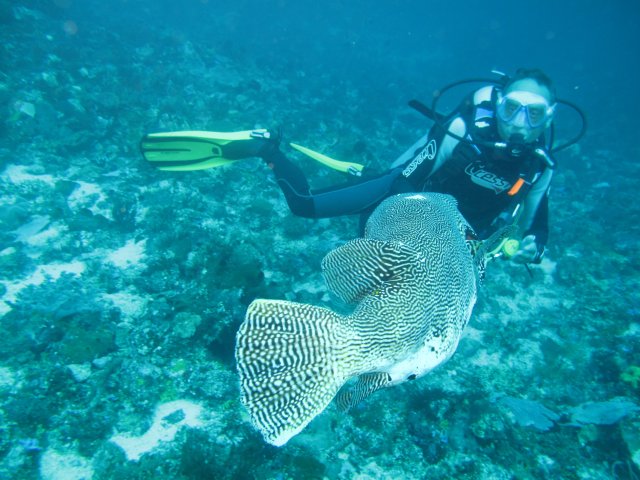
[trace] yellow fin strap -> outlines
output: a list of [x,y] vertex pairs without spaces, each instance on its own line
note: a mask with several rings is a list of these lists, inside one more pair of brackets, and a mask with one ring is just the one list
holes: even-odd
[[364,166],[354,162],[348,162],[336,160],[325,155],[294,143],[290,143],[291,147],[319,162],[335,170],[351,174],[357,176],[361,176]]

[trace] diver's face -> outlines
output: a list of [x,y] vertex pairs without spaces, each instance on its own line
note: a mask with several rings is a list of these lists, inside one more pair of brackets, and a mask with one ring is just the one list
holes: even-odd
[[551,123],[555,107],[551,102],[552,94],[545,86],[539,85],[534,79],[522,79],[515,82],[502,92],[499,93],[496,103],[496,113],[498,132],[503,141],[517,143],[533,143]]

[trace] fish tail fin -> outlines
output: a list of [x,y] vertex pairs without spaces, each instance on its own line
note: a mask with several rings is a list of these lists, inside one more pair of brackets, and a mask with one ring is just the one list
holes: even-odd
[[349,348],[353,334],[341,316],[325,308],[285,301],[259,299],[252,302],[237,335],[236,358],[239,375],[242,401],[249,413],[253,423],[263,435],[266,441],[277,446],[283,445],[292,437],[297,434],[316,416],[323,411],[349,377],[353,375],[352,365],[355,352]]

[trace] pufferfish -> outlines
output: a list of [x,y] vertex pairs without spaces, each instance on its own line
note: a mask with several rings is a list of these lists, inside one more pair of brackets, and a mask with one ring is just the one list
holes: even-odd
[[473,231],[461,214],[453,197],[434,193],[408,193],[389,197],[378,206],[367,221],[364,237],[350,241],[327,254],[321,264],[328,289],[344,301],[356,304],[351,314],[341,315],[327,308],[281,300],[257,299],[250,304],[237,334],[235,353],[240,382],[241,400],[248,411],[252,422],[267,442],[280,447],[303,430],[338,395],[338,405],[347,410],[377,390],[421,377],[450,358],[456,349],[476,301],[479,282],[483,272],[489,244],[495,243],[504,235],[497,235],[483,244],[468,240]]

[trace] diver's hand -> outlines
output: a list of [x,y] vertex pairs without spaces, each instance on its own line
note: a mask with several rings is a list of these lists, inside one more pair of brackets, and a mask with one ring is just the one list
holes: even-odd
[[534,235],[528,235],[522,239],[519,250],[510,258],[514,263],[522,264],[533,263],[540,263],[542,255],[537,246]]

